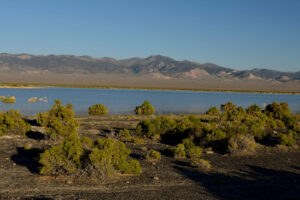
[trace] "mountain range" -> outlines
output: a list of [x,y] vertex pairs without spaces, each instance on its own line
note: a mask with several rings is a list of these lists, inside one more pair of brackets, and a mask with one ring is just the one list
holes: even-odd
[[245,81],[250,80],[257,81],[261,81],[273,83],[287,83],[289,82],[298,85],[300,84],[300,71],[296,72],[287,72],[265,69],[237,70],[216,65],[212,63],[204,63],[202,64],[186,60],[182,61],[178,61],[169,57],[158,55],[152,56],[145,58],[138,58],[122,59],[118,60],[110,57],[94,58],[87,56],[61,55],[40,55],[18,54],[0,53],[0,78],[9,75],[18,74],[24,76],[37,76],[42,75],[46,77],[48,73],[50,75],[57,74],[61,76],[66,75],[84,75],[86,76],[91,75],[95,76],[96,74],[128,76],[133,77],[149,77],[153,80],[158,79],[173,80],[217,80],[220,82],[225,81]]
[[118,60],[113,58],[106,57],[102,58],[94,58],[87,56],[57,55],[40,55],[14,54],[0,53],[0,72],[3,73],[13,72],[32,73],[45,73],[50,72],[54,73],[67,74],[80,73],[84,74],[105,73],[109,74],[114,73],[120,74],[143,75],[147,75],[159,78],[169,79],[172,78],[199,79],[208,76],[213,76],[226,79],[257,79],[274,80],[283,82],[295,80],[300,80],[300,71],[296,72],[285,72],[266,69],[238,70],[223,67],[210,63],[206,63],[202,64],[185,60],[183,61],[177,61],[169,57],[158,55],[145,58],[134,58]]

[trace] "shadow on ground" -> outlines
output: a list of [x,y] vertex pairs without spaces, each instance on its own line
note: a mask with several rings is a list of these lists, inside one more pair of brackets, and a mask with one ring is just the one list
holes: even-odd
[[204,187],[211,193],[217,197],[227,200],[241,200],[239,199],[248,200],[264,200],[268,199],[285,200],[300,200],[300,173],[296,173],[285,171],[270,169],[263,168],[255,166],[248,166],[249,170],[243,171],[233,174],[226,174],[210,173],[200,172],[199,170],[190,168],[178,167],[176,165],[175,169],[186,177],[194,181],[200,185]]
[[27,118],[23,119],[32,126],[40,126],[37,122],[37,120],[35,119],[25,119]]
[[54,200],[52,198],[44,197],[31,197],[27,198],[23,198],[20,200]]
[[30,131],[26,133],[26,136],[29,138],[36,140],[41,140],[45,139],[45,135],[40,132],[36,131]]
[[29,169],[31,173],[39,173],[39,169],[40,165],[38,162],[39,154],[43,152],[43,150],[35,148],[27,150],[22,147],[17,147],[17,154],[15,154],[11,156],[11,160],[18,165],[24,166],[28,168]]

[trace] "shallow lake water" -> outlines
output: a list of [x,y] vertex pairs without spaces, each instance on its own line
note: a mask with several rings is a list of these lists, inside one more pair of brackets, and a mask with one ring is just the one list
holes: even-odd
[[[300,113],[300,95],[284,94],[271,94],[249,93],[214,92],[186,91],[171,91],[149,90],[106,89],[76,88],[64,88],[46,87],[48,88],[30,89],[0,88],[0,96],[16,96],[16,104],[8,104],[0,103],[0,110],[17,109],[24,115],[35,115],[39,112],[45,111],[51,108],[55,99],[59,99],[65,104],[69,103],[73,104],[75,113],[79,115],[87,115],[89,106],[96,104],[105,104],[109,110],[109,114],[133,114],[133,111],[137,105],[141,105],[145,99],[146,100],[150,101],[156,109],[157,114],[168,114],[172,113],[176,114],[183,113],[204,113],[210,106],[215,106],[219,107],[220,105],[230,101],[237,105],[245,108],[252,104],[256,104],[262,108],[266,105],[272,103],[273,101],[282,102],[287,102],[294,113]],[[40,101],[33,103],[28,102],[27,100],[32,97],[47,99],[48,102]]]

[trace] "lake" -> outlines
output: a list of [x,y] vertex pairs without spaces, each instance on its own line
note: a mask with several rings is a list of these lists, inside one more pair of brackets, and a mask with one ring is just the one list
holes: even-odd
[[[156,109],[157,114],[168,114],[172,113],[176,114],[185,113],[204,113],[210,106],[215,106],[219,107],[220,105],[230,101],[237,105],[245,108],[252,104],[256,104],[263,108],[264,106],[273,102],[273,101],[282,102],[287,102],[294,113],[300,113],[300,95],[284,94],[271,94],[249,93],[214,92],[186,91],[171,91],[149,90],[106,89],[82,88],[67,88],[45,87],[47,88],[32,89],[0,88],[0,96],[16,96],[16,104],[8,104],[0,103],[0,110],[17,109],[24,115],[30,116],[50,109],[55,99],[61,100],[64,104],[69,103],[73,104],[75,113],[79,115],[87,115],[89,106],[96,104],[105,104],[108,108],[110,114],[133,114],[133,111],[137,105],[141,105],[145,99],[146,100],[150,101]],[[46,98],[48,102],[40,101],[33,103],[27,102],[30,97]]]

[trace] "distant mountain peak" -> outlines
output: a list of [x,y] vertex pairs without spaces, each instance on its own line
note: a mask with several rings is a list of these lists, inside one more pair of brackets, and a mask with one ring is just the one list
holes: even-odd
[[219,66],[213,63],[206,62],[202,64],[186,60],[178,61],[170,57],[159,55],[154,55],[144,58],[135,57],[127,59],[115,59],[110,57],[96,58],[84,55],[83,56],[65,55],[41,55],[19,54],[0,53],[0,73],[11,73],[34,72],[37,74],[53,73],[64,74],[70,74],[74,73],[78,74],[82,73],[87,74],[105,73],[110,74],[119,74],[142,75],[166,79],[174,78],[183,79],[202,79],[212,77],[229,80],[244,79],[276,80],[280,82],[295,81],[300,81],[300,72],[284,72],[273,70],[255,68],[251,70],[236,70]]

